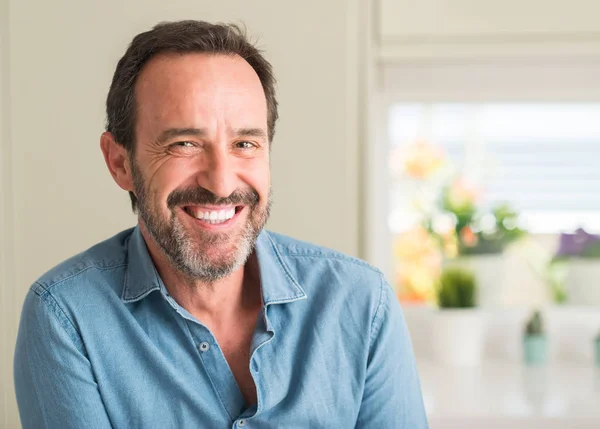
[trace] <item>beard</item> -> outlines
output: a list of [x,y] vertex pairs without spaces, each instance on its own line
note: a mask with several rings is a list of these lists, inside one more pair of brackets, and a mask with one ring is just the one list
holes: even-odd
[[[207,283],[213,283],[228,276],[246,263],[254,248],[256,240],[269,218],[272,204],[272,194],[270,190],[266,204],[261,207],[259,195],[255,190],[250,188],[237,190],[225,198],[218,197],[206,189],[201,187],[178,189],[170,193],[167,199],[167,206],[171,215],[167,217],[162,214],[156,193],[148,189],[136,161],[131,161],[131,167],[134,189],[138,202],[138,212],[149,234],[159,246],[174,268],[191,280],[197,280]],[[245,224],[227,232],[211,232],[186,227],[177,213],[176,209],[184,216],[189,216],[181,208],[187,205],[245,205],[248,212]]]

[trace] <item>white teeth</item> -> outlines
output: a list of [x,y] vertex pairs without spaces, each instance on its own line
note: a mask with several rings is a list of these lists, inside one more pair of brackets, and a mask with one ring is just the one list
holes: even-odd
[[222,223],[234,217],[235,215],[235,208],[227,210],[213,211],[208,211],[204,212],[200,211],[191,210],[187,211],[195,216],[198,219],[204,220],[206,222],[212,224]]

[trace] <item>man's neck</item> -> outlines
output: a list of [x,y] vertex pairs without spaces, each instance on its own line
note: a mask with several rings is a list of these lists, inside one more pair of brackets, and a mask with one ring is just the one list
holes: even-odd
[[175,269],[158,245],[149,234],[144,225],[140,221],[140,229],[148,247],[149,253],[168,292],[180,306],[184,308],[199,320],[213,330],[218,330],[237,318],[242,314],[257,313],[262,305],[262,299],[260,289],[260,277],[258,269],[258,263],[255,253],[251,255],[246,264],[236,270],[228,276],[215,282],[208,283],[197,280],[192,280]]

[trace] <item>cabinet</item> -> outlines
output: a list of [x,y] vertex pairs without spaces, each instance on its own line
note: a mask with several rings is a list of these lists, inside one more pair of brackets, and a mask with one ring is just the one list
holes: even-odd
[[482,58],[534,56],[592,56],[600,54],[600,29],[597,18],[600,14],[600,2],[592,0],[553,1],[535,0],[507,0],[503,1],[483,0],[380,0],[377,16],[377,40],[379,44],[379,58],[387,62],[414,59],[459,58]]

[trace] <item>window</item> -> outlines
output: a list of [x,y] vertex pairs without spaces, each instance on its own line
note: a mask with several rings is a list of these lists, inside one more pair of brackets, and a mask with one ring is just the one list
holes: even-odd
[[[466,103],[462,102],[440,103],[413,103],[390,103],[388,118],[390,155],[396,152],[402,154],[404,149],[416,141],[426,141],[440,145],[451,162],[461,173],[482,190],[482,205],[489,206],[502,202],[508,203],[520,213],[522,225],[532,233],[555,233],[574,230],[581,227],[591,232],[600,232],[600,103]],[[393,175],[389,200],[390,217],[388,221],[391,232],[399,232],[409,227],[413,220],[408,195],[409,183]]]
[[[419,138],[441,145],[459,170],[482,186],[485,205],[506,200],[519,210],[521,223],[533,234],[568,232],[581,226],[594,233],[600,233],[600,164],[600,111],[600,61],[587,59],[564,61],[559,58],[530,58],[517,57],[492,60],[387,61],[378,72],[370,122],[373,137],[366,153],[365,236],[366,258],[394,280],[398,266],[394,248],[399,231],[408,231],[418,220],[411,211],[410,200],[415,190],[411,183],[391,174],[393,151],[402,156],[402,148]],[[547,236],[548,252],[554,252],[558,237]]]

